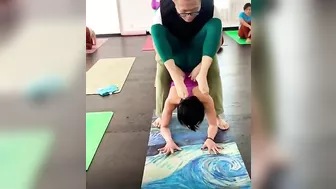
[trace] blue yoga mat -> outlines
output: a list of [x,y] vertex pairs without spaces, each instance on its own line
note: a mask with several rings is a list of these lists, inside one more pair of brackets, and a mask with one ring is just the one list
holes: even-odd
[[172,136],[175,142],[183,150],[169,156],[163,154],[159,154],[158,149],[165,145],[165,141],[161,135],[159,128],[152,127],[150,133],[146,160],[142,184],[142,189],[173,188],[195,189],[226,188],[242,188],[244,189],[251,188],[251,181],[237,146],[230,135],[226,132],[220,130],[215,139],[216,143],[223,147],[220,155],[211,155],[206,151],[202,151],[201,148],[207,136],[207,120],[200,125],[200,131],[194,132],[184,127],[179,124],[175,114],[174,113],[170,126]]

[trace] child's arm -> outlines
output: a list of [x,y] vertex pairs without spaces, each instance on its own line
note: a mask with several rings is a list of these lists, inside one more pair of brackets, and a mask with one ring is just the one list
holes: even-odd
[[170,102],[170,99],[169,96],[165,102],[165,103],[162,115],[161,122],[161,130],[160,128],[161,134],[167,143],[170,142],[174,141],[173,140],[171,136],[171,133],[169,129],[169,125],[172,117],[172,114],[174,110],[176,107],[176,105]]
[[213,152],[216,154],[218,154],[220,149],[222,149],[222,147],[217,145],[214,140],[217,134],[218,130],[216,114],[215,107],[212,97],[208,94],[203,94],[197,89],[199,88],[194,88],[198,90],[193,90],[194,95],[203,103],[205,110],[206,116],[208,120],[209,125],[208,130],[208,134],[203,146],[202,149],[208,149],[209,153]]
[[176,104],[172,103],[174,101],[170,101],[169,98],[167,98],[164,108],[162,116],[161,124],[161,128],[160,129],[162,137],[165,139],[166,143],[165,147],[159,149],[160,152],[165,154],[167,155],[172,154],[176,151],[180,151],[182,149],[178,147],[173,140],[171,134],[169,127],[169,123],[171,119],[173,111],[176,107]]
[[215,108],[214,103],[212,97],[208,94],[202,94],[199,89],[200,88],[194,88],[193,91],[194,95],[203,103],[205,110],[206,116],[208,120],[209,127],[208,128],[208,137],[212,139],[214,139],[218,131],[217,120]]
[[216,115],[216,113],[213,100],[211,96],[207,94],[208,95],[204,95],[204,99],[203,103],[205,108],[205,110],[209,125],[208,130],[208,136],[202,148],[203,149],[208,149],[209,153],[214,152],[215,154],[219,154],[222,147],[216,144],[214,140],[217,134],[218,130]]
[[204,104],[206,116],[208,120],[209,125],[208,130],[208,137],[211,137],[209,138],[214,139],[218,131],[217,121],[216,114],[216,113],[213,100],[211,96],[209,95],[205,95],[203,103]]

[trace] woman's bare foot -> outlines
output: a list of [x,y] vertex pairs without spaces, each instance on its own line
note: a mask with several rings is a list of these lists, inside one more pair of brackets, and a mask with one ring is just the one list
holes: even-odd
[[247,38],[246,41],[247,43],[251,43],[251,38]]
[[219,117],[221,116],[217,116],[217,124],[219,129],[224,130],[224,131],[229,129],[229,124],[224,120]]
[[158,118],[151,124],[156,127],[160,127],[161,125],[161,118]]

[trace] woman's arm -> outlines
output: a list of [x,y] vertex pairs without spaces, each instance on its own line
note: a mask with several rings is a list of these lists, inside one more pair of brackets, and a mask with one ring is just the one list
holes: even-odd
[[250,25],[242,18],[240,18],[240,24],[251,29],[251,25]]
[[178,84],[179,82],[183,82],[184,80],[185,75],[183,71],[177,66],[176,65],[173,59],[169,59],[171,60],[166,61],[164,64],[171,77],[174,82],[174,83]]
[[[170,47],[169,39],[167,39],[168,33],[169,32],[162,24],[162,20],[161,16],[160,9],[158,9],[153,20],[153,24],[151,28],[151,33],[153,40],[153,46],[154,44],[155,51],[160,57],[176,86],[179,86],[179,89],[180,93],[185,93],[185,88],[183,81],[184,79],[184,74],[181,69],[177,66],[176,66],[173,55],[171,45]],[[180,94],[182,98],[185,98],[185,94],[184,95]]]
[[216,54],[218,50],[218,45],[220,45],[220,43],[222,35],[222,21],[218,18],[211,18],[213,19],[209,20],[205,27],[206,27],[207,33],[204,43],[203,50],[203,54],[201,63],[201,67],[200,74],[204,77],[206,77],[209,69],[213,60],[213,58]]

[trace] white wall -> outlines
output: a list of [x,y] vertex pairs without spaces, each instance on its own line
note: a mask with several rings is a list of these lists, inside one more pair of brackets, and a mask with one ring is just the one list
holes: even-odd
[[[151,7],[151,0],[86,0],[86,20],[87,26],[91,28],[98,34],[108,34],[121,33],[125,35],[130,35],[143,34],[150,29],[154,12]],[[223,22],[223,26],[226,27],[239,26],[238,14],[243,10],[243,5],[251,0],[215,0],[215,4],[220,10],[221,18]]]
[[120,33],[119,18],[118,11],[117,0],[86,0],[86,25],[94,30],[96,34],[113,34]]
[[[118,0],[119,2],[120,23],[121,31],[126,34],[134,34],[138,33],[138,34],[142,33],[146,30],[149,31],[152,21],[153,15],[153,11],[151,7],[151,0]],[[249,1],[243,0],[215,0],[215,4],[220,10],[221,18],[223,22],[223,26],[226,27],[238,26],[239,24],[238,15],[242,10],[244,4]],[[133,7],[129,6],[132,5]]]
[[122,34],[139,34],[146,33],[147,30],[149,30],[152,23],[153,13],[153,11],[151,7],[151,0],[118,0],[119,6],[120,26]]

